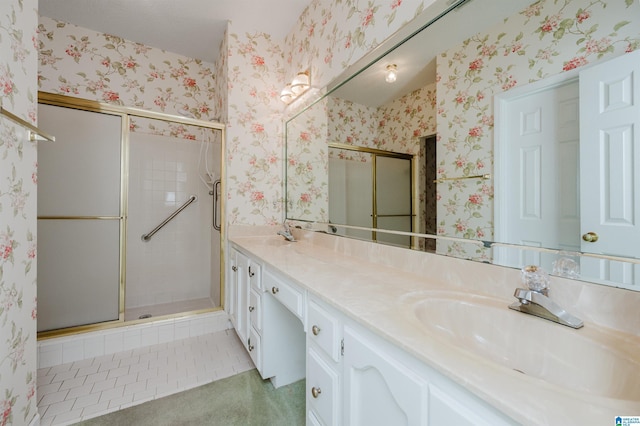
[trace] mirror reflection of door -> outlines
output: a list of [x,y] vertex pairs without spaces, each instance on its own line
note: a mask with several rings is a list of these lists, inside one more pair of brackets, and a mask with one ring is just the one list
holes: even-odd
[[[500,118],[496,122],[496,132],[500,141],[496,146],[496,241],[539,247],[559,248],[571,252],[586,252],[612,256],[640,258],[640,252],[637,243],[640,239],[640,200],[634,194],[640,183],[640,174],[635,172],[635,165],[640,163],[639,135],[634,129],[640,128],[640,79],[640,52],[633,52],[583,70],[578,77],[554,82],[544,87],[534,83],[529,91],[525,89],[500,97]],[[581,276],[630,288],[640,283],[640,265],[583,256],[580,261]],[[539,252],[496,248],[494,258],[501,264],[518,267],[528,264],[538,264],[550,270],[557,255]]]
[[[502,131],[505,137],[500,149],[502,154],[500,172],[497,176],[500,181],[500,191],[495,197],[503,213],[496,228],[496,241],[536,247],[554,247],[569,251],[580,250],[580,222],[578,176],[579,127],[577,79],[537,89],[507,101],[503,106]],[[506,256],[505,264],[518,267],[528,264],[537,264],[550,271],[555,256],[533,251],[504,250],[497,255]]]

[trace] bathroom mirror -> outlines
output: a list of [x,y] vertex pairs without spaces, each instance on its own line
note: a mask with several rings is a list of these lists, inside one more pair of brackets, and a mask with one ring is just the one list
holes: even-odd
[[[480,240],[482,244],[462,244],[443,239],[434,244],[415,237],[408,247],[512,266],[528,263],[550,263],[558,258],[527,247],[601,254],[638,260],[640,253],[632,224],[638,222],[638,197],[632,191],[639,183],[633,168],[640,160],[625,131],[607,134],[602,151],[589,152],[580,133],[602,134],[602,129],[590,125],[598,120],[579,120],[598,101],[581,94],[594,92],[580,87],[598,78],[598,73],[611,76],[623,68],[616,60],[640,46],[640,6],[639,2],[527,1],[474,0],[462,3],[393,49],[378,48],[375,52],[388,52],[328,86],[327,95],[289,120],[286,126],[286,214],[288,219],[349,225],[332,214],[331,187],[334,183],[329,144],[345,144],[414,155],[413,231],[464,240]],[[637,263],[581,258],[582,279],[636,289],[640,274]],[[608,90],[625,90],[625,77],[610,78]],[[395,65],[397,81],[387,84],[384,74]],[[512,248],[487,248],[494,242],[517,246]],[[354,235],[340,229],[336,232],[360,238],[376,232]],[[597,228],[604,216],[611,229]],[[435,183],[436,196],[428,196]],[[609,187],[596,188],[601,180]]]

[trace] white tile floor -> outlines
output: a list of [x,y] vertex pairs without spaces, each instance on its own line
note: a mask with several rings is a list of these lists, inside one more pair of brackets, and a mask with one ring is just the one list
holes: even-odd
[[60,365],[38,370],[37,385],[38,408],[42,426],[57,425],[67,425],[202,385],[252,369],[254,365],[233,329],[185,339]]

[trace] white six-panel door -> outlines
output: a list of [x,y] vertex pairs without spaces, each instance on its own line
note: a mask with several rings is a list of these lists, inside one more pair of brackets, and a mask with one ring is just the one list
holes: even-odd
[[[598,235],[597,241],[589,242],[582,240],[582,250],[610,255],[640,258],[640,201],[636,193],[640,188],[640,171],[634,170],[640,163],[640,50],[586,69],[580,73],[581,123],[580,139],[581,175],[581,234]],[[630,263],[585,259],[580,263],[584,275],[631,286],[640,281],[640,268]]]
[[[578,115],[578,82],[574,79],[543,87],[539,86],[520,95],[504,99],[500,104],[499,139],[496,180],[496,241],[536,247],[559,248],[572,251],[580,249],[580,226],[578,171],[579,130]],[[537,264],[549,269],[553,258],[545,259],[541,252],[508,250],[496,250],[500,263],[518,267],[527,264]]]

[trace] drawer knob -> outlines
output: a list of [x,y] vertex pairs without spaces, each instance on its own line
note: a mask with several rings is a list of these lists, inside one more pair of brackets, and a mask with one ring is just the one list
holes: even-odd
[[237,272],[238,269],[237,266],[233,265],[232,267],[232,271]]
[[279,288],[274,286],[271,290],[272,294],[274,294],[274,295],[278,293],[279,292]]
[[320,333],[321,329],[317,325],[313,325],[312,327],[312,331],[313,335],[317,336]]
[[318,387],[312,387],[311,391],[313,398],[318,398],[321,393],[321,389]]
[[256,307],[250,306],[248,307],[249,311],[249,312],[253,312],[255,308]]

